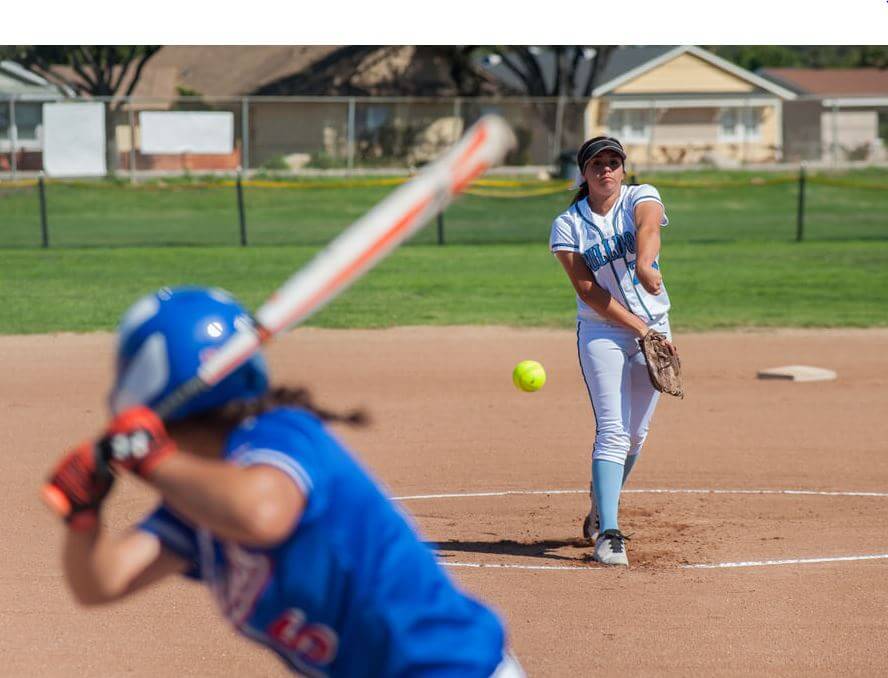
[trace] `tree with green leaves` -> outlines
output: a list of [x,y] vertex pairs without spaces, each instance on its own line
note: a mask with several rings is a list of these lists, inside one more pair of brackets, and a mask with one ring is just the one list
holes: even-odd
[[748,70],[755,71],[761,68],[786,67],[827,69],[832,68],[888,68],[888,46],[790,46],[755,45],[751,46],[707,46],[708,50]]

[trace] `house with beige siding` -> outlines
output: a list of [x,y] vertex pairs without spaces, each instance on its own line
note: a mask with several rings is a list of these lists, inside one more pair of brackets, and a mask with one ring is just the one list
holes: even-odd
[[607,134],[618,137],[625,145],[632,161],[638,164],[710,164],[728,166],[746,163],[776,162],[782,160],[783,138],[782,112],[784,101],[795,99],[797,95],[791,90],[721,58],[697,46],[663,46],[659,47],[622,47],[613,53],[585,110],[585,136]]
[[796,68],[769,68],[760,70],[759,74],[796,93],[797,100],[785,103],[783,116],[785,156],[787,160],[884,162],[888,157],[888,70],[876,68],[846,68],[824,69]]

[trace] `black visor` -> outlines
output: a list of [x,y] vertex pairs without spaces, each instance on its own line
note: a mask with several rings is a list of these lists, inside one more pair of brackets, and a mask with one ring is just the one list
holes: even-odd
[[625,163],[626,154],[620,142],[616,139],[609,137],[585,142],[578,152],[577,157],[577,164],[581,174],[584,170],[586,165],[593,157],[606,150],[611,150],[620,156]]

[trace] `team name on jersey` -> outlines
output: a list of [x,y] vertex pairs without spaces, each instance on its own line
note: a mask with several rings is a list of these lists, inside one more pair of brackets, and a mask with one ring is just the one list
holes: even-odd
[[223,614],[237,628],[241,627],[252,613],[258,599],[265,587],[271,575],[271,562],[268,556],[260,553],[253,553],[233,542],[225,542],[222,548],[229,567],[223,568],[216,562],[211,534],[205,529],[199,529],[197,533],[199,547],[202,553],[201,559],[204,570],[204,579],[208,580]]
[[616,259],[623,258],[627,253],[636,254],[636,241],[634,232],[628,231],[621,234],[616,234],[609,238],[604,238],[601,243],[593,245],[584,251],[582,255],[588,267],[594,272],[606,264]]

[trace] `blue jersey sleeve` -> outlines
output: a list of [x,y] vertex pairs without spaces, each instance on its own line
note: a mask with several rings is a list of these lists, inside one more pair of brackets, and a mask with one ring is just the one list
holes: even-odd
[[243,467],[258,465],[270,466],[282,472],[292,480],[306,499],[306,507],[299,522],[304,523],[310,522],[322,509],[329,497],[326,488],[329,471],[324,461],[324,448],[330,439],[320,422],[310,414],[294,410],[278,410],[245,422],[234,431],[229,441],[226,454],[228,461]]
[[647,201],[654,201],[663,206],[663,216],[660,224],[661,228],[667,226],[669,222],[662,200],[658,191],[654,186],[647,184],[640,185],[631,187],[630,204],[633,215],[637,205]]
[[188,564],[188,569],[184,572],[185,576],[196,579],[200,579],[199,554],[195,529],[163,504],[137,524],[137,529],[153,534],[159,538],[163,547],[185,560]]
[[284,450],[266,447],[246,448],[230,458],[231,461],[239,466],[245,467],[256,465],[264,465],[271,466],[283,472],[298,486],[302,494],[307,498],[312,494],[313,482],[311,477],[301,464]]

